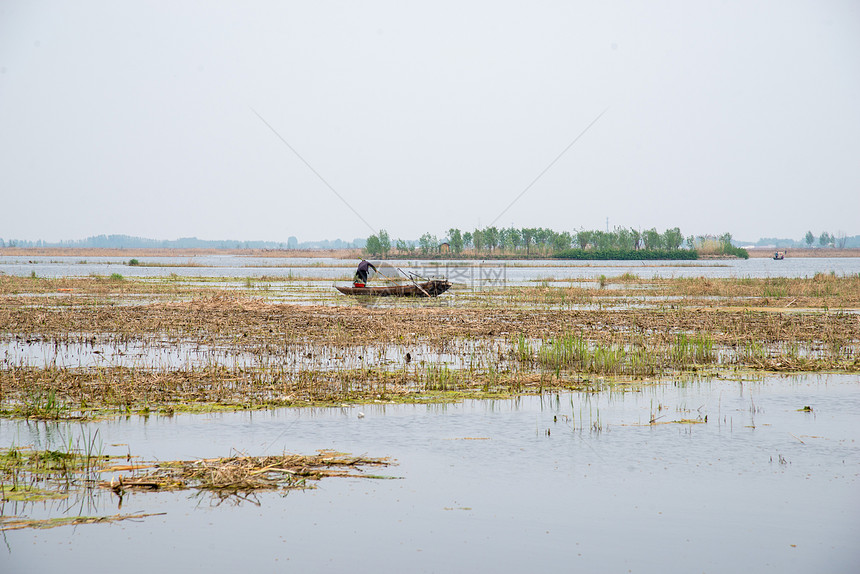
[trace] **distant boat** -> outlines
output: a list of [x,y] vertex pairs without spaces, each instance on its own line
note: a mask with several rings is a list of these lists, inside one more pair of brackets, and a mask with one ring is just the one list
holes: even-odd
[[776,251],[773,256],[773,260],[783,260],[785,257],[785,252]]
[[440,295],[446,291],[451,287],[451,283],[445,280],[432,280],[421,283],[389,286],[364,287],[335,286],[337,290],[346,295],[383,296],[414,297],[426,297],[430,296],[434,297]]

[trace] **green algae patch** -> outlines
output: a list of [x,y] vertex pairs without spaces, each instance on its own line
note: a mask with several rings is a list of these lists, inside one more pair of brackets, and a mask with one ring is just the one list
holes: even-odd
[[147,517],[163,515],[167,513],[138,513],[136,514],[120,514],[108,516],[89,516],[59,517],[47,519],[32,519],[9,517],[0,517],[0,531],[5,531],[18,530],[27,528],[40,529],[48,529],[63,526],[87,524],[111,523],[126,520],[142,519]]
[[61,492],[53,491],[28,485],[16,485],[9,487],[3,485],[0,491],[0,500],[11,502],[38,502],[48,500],[54,500],[65,499],[69,496],[67,492]]

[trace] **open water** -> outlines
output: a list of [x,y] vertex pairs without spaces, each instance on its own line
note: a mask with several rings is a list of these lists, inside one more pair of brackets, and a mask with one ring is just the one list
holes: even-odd
[[[856,541],[860,526],[860,381],[857,376],[825,375],[658,385],[614,392],[533,396],[501,401],[471,400],[449,405],[367,405],[359,407],[121,419],[87,424],[0,421],[2,442],[49,448],[98,429],[107,450],[163,460],[227,456],[236,451],[257,455],[329,449],[396,459],[397,466],[371,471],[398,478],[394,480],[328,478],[315,490],[259,494],[257,503],[219,503],[205,495],[143,493],[125,497],[123,512],[167,512],[138,522],[7,532],[0,560],[5,572],[85,571],[109,563],[129,572],[212,570],[359,572],[398,571],[423,572],[458,571],[515,572],[557,569],[588,572],[856,572],[860,557]],[[116,513],[117,497],[104,491],[90,499],[6,509],[34,516]]]
[[[381,404],[321,409],[287,409],[250,413],[133,417],[80,424],[0,420],[0,447],[58,448],[74,438],[97,435],[107,453],[163,460],[293,452],[307,454],[324,449],[396,459],[398,465],[373,471],[396,479],[325,478],[315,490],[259,494],[254,501],[222,500],[184,493],[126,495],[122,511],[110,491],[47,503],[5,503],[3,514],[36,517],[166,512],[140,521],[6,532],[0,550],[0,572],[180,571],[449,572],[579,571],[584,572],[859,572],[860,561],[860,375],[805,375],[741,380],[674,381],[635,388],[422,406]],[[572,277],[614,276],[629,271],[644,276],[810,276],[819,272],[860,273],[859,259],[757,260],[672,267],[610,263],[506,266],[514,282],[568,274]],[[6,274],[52,276],[120,273],[127,276],[154,274],[254,276],[288,273],[289,267],[253,267],[265,263],[230,257],[194,262],[216,267],[149,268],[128,266],[115,259],[86,262],[0,258],[0,270]],[[350,273],[338,259],[308,268],[313,259],[292,269],[295,275]],[[186,360],[187,349],[166,350],[162,361]]]
[[[390,260],[384,261],[390,269],[400,269],[424,275],[444,275],[458,283],[467,284],[481,282],[488,284],[502,280],[515,284],[548,278],[563,279],[593,279],[602,275],[613,277],[629,272],[644,278],[665,277],[811,277],[818,273],[834,273],[838,275],[860,275],[860,258],[790,258],[780,261],[769,259],[729,260],[709,260],[686,262],[665,262],[526,260],[485,261],[443,260],[436,261]],[[358,261],[326,258],[267,258],[232,255],[213,255],[186,257],[140,257],[140,266],[128,266],[128,258],[108,257],[56,257],[10,256],[0,254],[0,274],[24,276],[56,277],[122,274],[126,277],[201,277],[250,278],[265,276],[272,278],[304,277],[335,280],[344,277],[351,278]]]

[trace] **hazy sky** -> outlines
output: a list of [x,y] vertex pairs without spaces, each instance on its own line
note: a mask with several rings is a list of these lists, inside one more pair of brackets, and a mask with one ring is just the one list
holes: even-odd
[[[394,239],[495,224],[574,230],[620,226],[663,229],[678,226],[686,235],[730,232],[740,240],[771,236],[800,238],[808,230],[860,234],[860,1],[696,1],[466,1],[156,2],[0,0],[0,238],[55,240],[119,233],[162,239],[185,237],[277,241],[367,237],[375,229],[386,228]],[[501,212],[604,110],[605,114],[499,219]],[[255,110],[361,217],[355,214],[256,114]]]

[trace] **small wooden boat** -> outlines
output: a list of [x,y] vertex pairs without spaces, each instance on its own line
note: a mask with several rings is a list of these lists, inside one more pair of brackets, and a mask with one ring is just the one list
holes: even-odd
[[427,282],[398,285],[367,287],[339,286],[335,286],[337,290],[346,295],[375,296],[421,297],[436,296],[440,295],[446,291],[451,287],[451,283],[446,280],[431,280]]
[[778,251],[774,253],[773,259],[776,260],[784,260],[785,256],[785,252],[780,252]]

